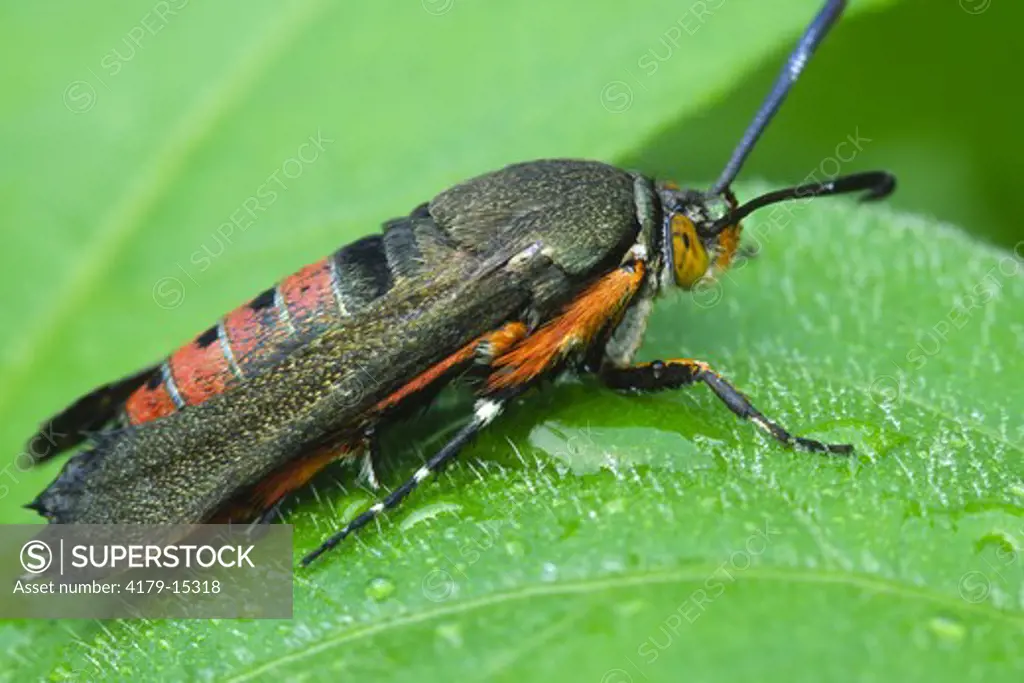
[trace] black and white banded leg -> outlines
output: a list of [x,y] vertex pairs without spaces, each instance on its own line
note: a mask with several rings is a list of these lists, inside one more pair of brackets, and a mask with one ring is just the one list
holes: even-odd
[[349,535],[354,533],[373,521],[384,512],[395,508],[424,480],[441,469],[458,455],[462,448],[481,430],[493,421],[501,412],[509,397],[499,398],[482,398],[476,401],[472,420],[462,428],[447,442],[443,448],[414,473],[412,477],[393,491],[384,499],[378,502],[362,513],[304,557],[301,562],[301,566],[307,566],[321,555],[336,546]]
[[671,389],[698,382],[704,382],[726,406],[740,418],[747,419],[781,443],[810,451],[834,454],[849,454],[854,450],[851,444],[828,444],[815,440],[793,435],[780,425],[766,417],[752,405],[749,399],[703,362],[690,359],[678,359],[666,361],[656,361],[624,368],[606,367],[601,370],[602,380],[609,386],[616,389],[644,392]]
[[253,526],[264,525],[273,523],[277,518],[281,517],[281,511],[288,497],[287,495],[279,499],[270,507],[262,512],[254,521],[250,523]]

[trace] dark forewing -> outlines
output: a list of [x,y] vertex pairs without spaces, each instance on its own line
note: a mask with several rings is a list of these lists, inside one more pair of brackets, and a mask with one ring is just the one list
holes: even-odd
[[94,448],[71,459],[59,477],[31,505],[54,522],[202,522],[236,493],[313,449],[351,442],[364,427],[373,406],[475,338],[514,319],[536,324],[551,314],[577,289],[619,262],[639,232],[632,175],[597,162],[556,160],[517,165],[462,183],[386,226],[383,234],[358,241],[260,295],[171,356],[128,402],[129,427],[98,435]]
[[348,439],[361,425],[360,417],[373,405],[474,337],[517,315],[529,301],[527,270],[509,271],[500,263],[449,252],[446,265],[397,282],[388,294],[344,325],[330,330],[285,357],[271,369],[252,378],[234,390],[155,421],[102,435],[94,448],[72,458],[56,481],[32,505],[52,521],[80,523],[157,523],[194,522],[208,518],[228,497],[316,445]]
[[130,376],[98,388],[80,398],[61,412],[44,422],[37,433],[30,439],[26,448],[36,462],[42,462],[82,442],[92,433],[99,431],[117,418],[127,398],[146,383],[159,372],[159,366],[153,366]]

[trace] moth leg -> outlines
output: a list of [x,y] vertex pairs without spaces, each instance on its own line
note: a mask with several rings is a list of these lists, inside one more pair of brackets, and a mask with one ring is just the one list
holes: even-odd
[[364,432],[363,446],[363,453],[358,480],[365,483],[375,492],[380,489],[380,481],[377,473],[380,469],[382,462],[379,437],[375,429],[371,427]]
[[[535,380],[557,368],[571,353],[585,351],[601,331],[620,318],[625,307],[640,288],[645,276],[645,262],[636,258],[622,265],[592,284],[567,305],[561,313],[528,336],[522,323],[512,323],[474,342],[452,357],[462,361],[467,350],[472,349],[471,358],[479,353],[492,359],[493,372],[489,375],[480,398],[476,401],[473,419],[405,483],[361,514],[302,559],[301,565],[305,566],[352,534],[401,503],[419,483],[451,461],[472,438],[495,418],[509,401],[523,392]],[[378,409],[390,407],[395,399],[390,397],[378,405]],[[445,361],[440,367],[450,368],[455,362]],[[433,371],[424,374],[433,378]]]
[[378,502],[362,513],[304,557],[301,562],[301,566],[307,566],[321,555],[336,546],[349,535],[358,531],[373,521],[384,512],[395,508],[424,480],[434,473],[438,472],[449,462],[454,459],[465,445],[481,430],[496,418],[511,395],[503,399],[486,398],[476,401],[472,420],[455,434],[442,449],[431,458],[404,483],[389,494],[386,498]]
[[788,446],[795,446],[810,451],[837,454],[849,454],[854,448],[848,444],[829,444],[793,435],[780,425],[765,416],[753,406],[749,399],[702,361],[690,359],[676,359],[665,361],[655,361],[623,368],[608,366],[601,370],[601,377],[608,386],[616,389],[643,392],[677,388],[700,381],[708,386],[723,403],[738,417],[749,420],[778,441]]
[[271,507],[262,512],[253,523],[255,525],[263,525],[273,523],[275,519],[280,516],[280,512],[285,503],[288,499],[289,495],[284,495],[271,505]]
[[643,285],[646,267],[642,260],[631,260],[603,276],[570,301],[559,314],[493,361],[493,371],[486,380],[485,392],[489,394],[521,387],[555,370],[574,354],[584,353],[596,343],[602,333],[620,323],[629,304]]
[[[518,392],[505,392],[504,399],[491,398],[479,400],[475,407],[473,420],[459,431],[444,448],[415,473],[412,477],[383,500],[377,503],[353,520],[340,531],[334,534],[302,560],[302,566],[306,566],[322,554],[336,546],[347,536],[357,531],[375,519],[383,512],[395,508],[424,479],[454,458],[468,441],[499,414],[506,401]],[[405,400],[440,380],[446,375],[470,364],[481,357],[488,361],[512,347],[528,333],[524,323],[514,321],[476,339],[377,404],[374,411],[378,416],[399,407]],[[371,460],[375,451],[370,448]]]
[[494,358],[503,354],[527,335],[527,326],[521,322],[513,321],[472,341],[447,358],[433,366],[378,403],[373,412],[377,415],[383,415],[401,406],[403,402],[418,393],[423,391],[453,373],[470,366],[474,362],[489,362]]
[[[409,382],[377,404],[372,411],[379,420],[401,408],[413,396],[428,393],[447,377],[479,361],[489,362],[494,356],[499,355],[527,335],[527,326],[520,322],[513,321],[476,339]],[[365,482],[374,492],[380,488],[378,473],[382,470],[383,459],[380,454],[379,440],[375,426],[371,425],[364,432],[363,440],[364,452],[358,477],[361,482]]]
[[288,496],[306,484],[317,474],[332,462],[346,456],[350,457],[359,449],[350,442],[330,447],[325,447],[291,461],[234,497],[234,499],[212,516],[208,523],[223,523],[247,521],[255,519],[259,524],[271,521]]

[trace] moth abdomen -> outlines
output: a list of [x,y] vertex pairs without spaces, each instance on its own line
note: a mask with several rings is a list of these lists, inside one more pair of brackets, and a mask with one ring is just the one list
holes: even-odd
[[128,398],[125,408],[129,424],[138,425],[167,416],[180,409],[198,404],[237,387],[249,377],[267,370],[296,348],[310,342],[331,327],[343,327],[348,319],[364,310],[389,292],[399,278],[412,276],[424,269],[425,261],[417,240],[430,236],[431,250],[443,242],[430,218],[406,218],[390,220],[382,234],[364,238],[339,249],[328,257],[306,266],[227,314],[215,324],[166,358],[155,375]]

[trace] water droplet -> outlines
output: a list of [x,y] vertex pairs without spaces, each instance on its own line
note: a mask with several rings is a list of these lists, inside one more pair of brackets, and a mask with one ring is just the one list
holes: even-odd
[[509,541],[505,543],[505,549],[508,554],[513,557],[522,557],[525,553],[525,547],[523,543],[518,541]]
[[1020,545],[1011,533],[1005,531],[1000,529],[995,529],[985,534],[975,541],[975,551],[978,553],[982,552],[986,547],[993,547],[998,555],[1002,557],[1014,557],[1016,552],[1020,550]]
[[881,571],[882,566],[878,559],[866,549],[861,551],[861,566],[864,572],[871,574],[875,574]]
[[554,581],[558,578],[558,567],[553,563],[547,562],[543,564],[541,575],[541,580],[549,582]]
[[401,522],[400,527],[401,531],[407,531],[421,523],[433,519],[438,516],[445,513],[452,513],[457,515],[462,508],[460,504],[440,502],[438,503],[425,505],[414,510]]
[[904,519],[917,518],[923,518],[925,515],[925,511],[920,501],[913,499],[905,501],[904,512]]
[[366,589],[367,596],[378,602],[384,601],[392,595],[396,589],[394,582],[389,579],[382,577],[375,577],[369,582]]
[[946,643],[959,645],[963,640],[966,634],[967,629],[963,624],[953,619],[946,617],[933,617],[928,623],[929,630],[938,638]]
[[646,607],[646,603],[641,600],[630,600],[632,601],[618,603],[614,606],[614,610],[617,615],[622,618],[628,618],[640,612]]
[[463,637],[461,625],[454,623],[442,623],[435,630],[437,636],[452,646],[458,648],[462,647],[463,643]]
[[620,558],[604,558],[601,563],[601,567],[603,571],[611,573],[618,573],[625,570],[625,562]]
[[[708,436],[716,431],[713,426],[691,425],[689,419],[680,423],[670,421],[672,425],[684,424],[686,432],[664,430],[659,425],[665,424],[665,416],[651,412],[649,425],[625,427],[612,425],[595,426],[583,421],[577,423],[570,421],[549,421],[531,430],[529,440],[531,446],[546,453],[558,464],[562,464],[578,475],[598,473],[603,470],[622,471],[637,465],[647,465],[674,470],[684,470],[701,465],[707,458],[708,444],[720,443]],[[581,395],[577,408],[593,398]]]
[[608,501],[604,504],[603,509],[606,514],[619,514],[625,511],[627,506],[626,501],[624,498],[619,497]]
[[562,524],[562,532],[560,535],[560,540],[565,540],[570,538],[576,534],[580,527],[580,522],[577,518],[573,518],[564,521]]

